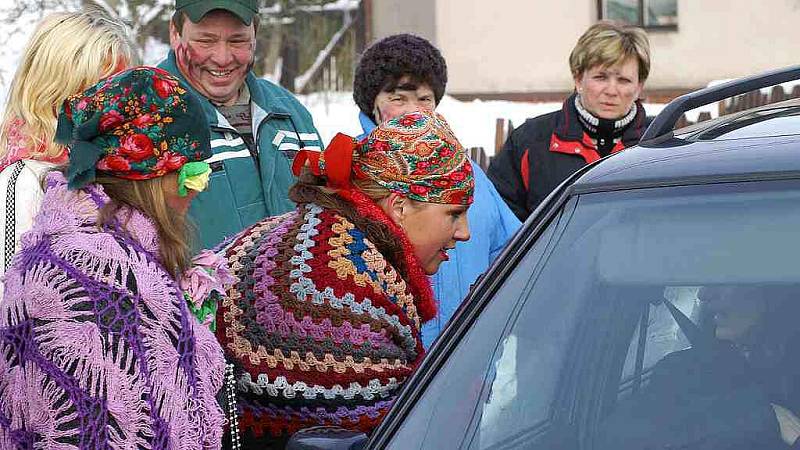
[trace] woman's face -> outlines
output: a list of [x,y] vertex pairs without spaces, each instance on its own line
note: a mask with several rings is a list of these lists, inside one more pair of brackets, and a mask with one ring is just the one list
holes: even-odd
[[174,211],[182,215],[185,215],[189,208],[192,201],[198,192],[191,189],[187,189],[187,195],[182,197],[178,193],[178,172],[173,172],[164,176],[162,180],[162,189],[164,193],[165,199],[169,207]]
[[432,275],[437,272],[440,264],[449,259],[447,251],[455,247],[456,242],[469,240],[470,236],[466,212],[469,206],[418,202],[401,197],[393,193],[386,202],[384,207],[395,222],[403,228],[414,248],[415,253],[427,274]]
[[419,84],[412,82],[410,76],[404,76],[399,80],[395,89],[389,92],[381,91],[376,97],[374,101],[374,109],[373,113],[377,124],[393,119],[407,113],[422,110],[432,111],[436,108],[435,95],[431,87],[426,83]]
[[763,320],[764,312],[764,303],[756,291],[739,287],[721,286],[703,287],[698,293],[698,298],[711,315],[716,329],[716,337],[723,340],[740,343],[747,339],[753,329]]
[[596,66],[589,69],[574,79],[576,89],[581,96],[581,102],[584,108],[597,117],[604,119],[619,119],[626,115],[633,104],[639,97],[643,87],[643,82],[639,82],[637,61],[633,56],[619,64],[607,67]]

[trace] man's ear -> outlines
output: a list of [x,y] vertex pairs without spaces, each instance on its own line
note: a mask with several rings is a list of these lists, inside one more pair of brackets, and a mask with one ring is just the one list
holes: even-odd
[[405,197],[393,192],[387,197],[380,201],[380,205],[384,211],[397,225],[402,227],[404,216],[404,212],[407,205],[407,200]]
[[180,38],[180,34],[175,26],[174,22],[171,19],[169,22],[169,33],[170,45],[172,49],[175,49],[177,45]]

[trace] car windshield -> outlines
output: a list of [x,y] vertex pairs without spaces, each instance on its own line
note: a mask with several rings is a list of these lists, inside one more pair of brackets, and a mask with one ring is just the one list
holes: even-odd
[[787,180],[661,188],[586,194],[570,199],[521,258],[431,380],[387,445],[393,449],[626,449],[667,448],[702,449],[789,449],[800,435],[800,360],[789,353],[800,343],[800,243],[800,181]]

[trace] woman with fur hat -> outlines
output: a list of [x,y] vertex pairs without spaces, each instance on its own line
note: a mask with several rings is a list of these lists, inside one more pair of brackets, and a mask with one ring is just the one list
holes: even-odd
[[[366,49],[360,59],[354,75],[353,96],[360,110],[359,119],[366,135],[375,128],[376,124],[392,119],[404,113],[421,109],[434,110],[443,98],[447,81],[447,68],[445,60],[437,48],[424,38],[409,34],[397,34],[379,40]],[[520,222],[508,207],[478,164],[471,161],[475,183],[475,206],[469,210],[468,217],[473,237],[470,241],[457,244],[455,249],[450,253],[450,261],[431,278],[435,296],[438,304],[437,315],[423,327],[422,334],[425,347],[429,348],[458,308],[480,275],[484,273],[520,226]]]
[[273,445],[277,448],[296,430],[314,425],[335,425],[369,432],[381,421],[400,387],[424,356],[419,327],[435,315],[436,305],[427,275],[434,275],[457,242],[470,239],[466,214],[475,192],[472,168],[464,151],[441,116],[427,112],[411,112],[379,125],[365,140],[357,141],[339,133],[324,152],[300,151],[292,166],[300,181],[290,189],[290,198],[299,205],[295,212],[261,221],[237,235],[222,250],[236,279],[217,313],[217,335],[235,369],[241,415],[239,421],[246,444]]
[[[112,19],[99,8],[91,8],[81,12],[61,12],[48,15],[40,22],[29,41],[11,85],[0,128],[0,201],[5,209],[5,214],[0,214],[0,229],[5,231],[0,243],[0,275],[5,272],[19,246],[19,237],[30,228],[42,197],[42,178],[47,171],[67,163],[68,157],[64,146],[53,141],[56,127],[57,108],[68,96],[81,92],[101,79],[135,64],[137,56],[125,25]],[[0,283],[0,299],[2,299],[2,287]]]
[[195,320],[175,279],[189,266],[189,247],[185,213],[193,197],[206,186],[210,169],[203,160],[210,156],[209,135],[199,103],[176,78],[159,69],[142,67],[120,73],[66,100],[59,116],[56,139],[69,150],[68,170],[48,173],[41,208],[5,276],[5,300],[0,306],[0,448],[92,448],[211,449],[220,447],[224,417],[215,397],[222,387],[224,364],[223,353],[212,332]]

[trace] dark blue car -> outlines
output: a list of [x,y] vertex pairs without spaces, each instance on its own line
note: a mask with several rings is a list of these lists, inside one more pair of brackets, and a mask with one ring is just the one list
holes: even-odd
[[795,67],[689,94],[673,102],[654,121],[640,145],[611,156],[575,174],[542,204],[471,294],[415,375],[408,380],[391,413],[370,438],[343,431],[307,430],[295,436],[292,448],[367,448],[401,450],[430,449],[543,449],[598,450],[683,449],[719,450],[800,448],[800,125],[800,99],[744,111],[673,132],[672,127],[685,110],[765,86],[800,78],[800,68]]

